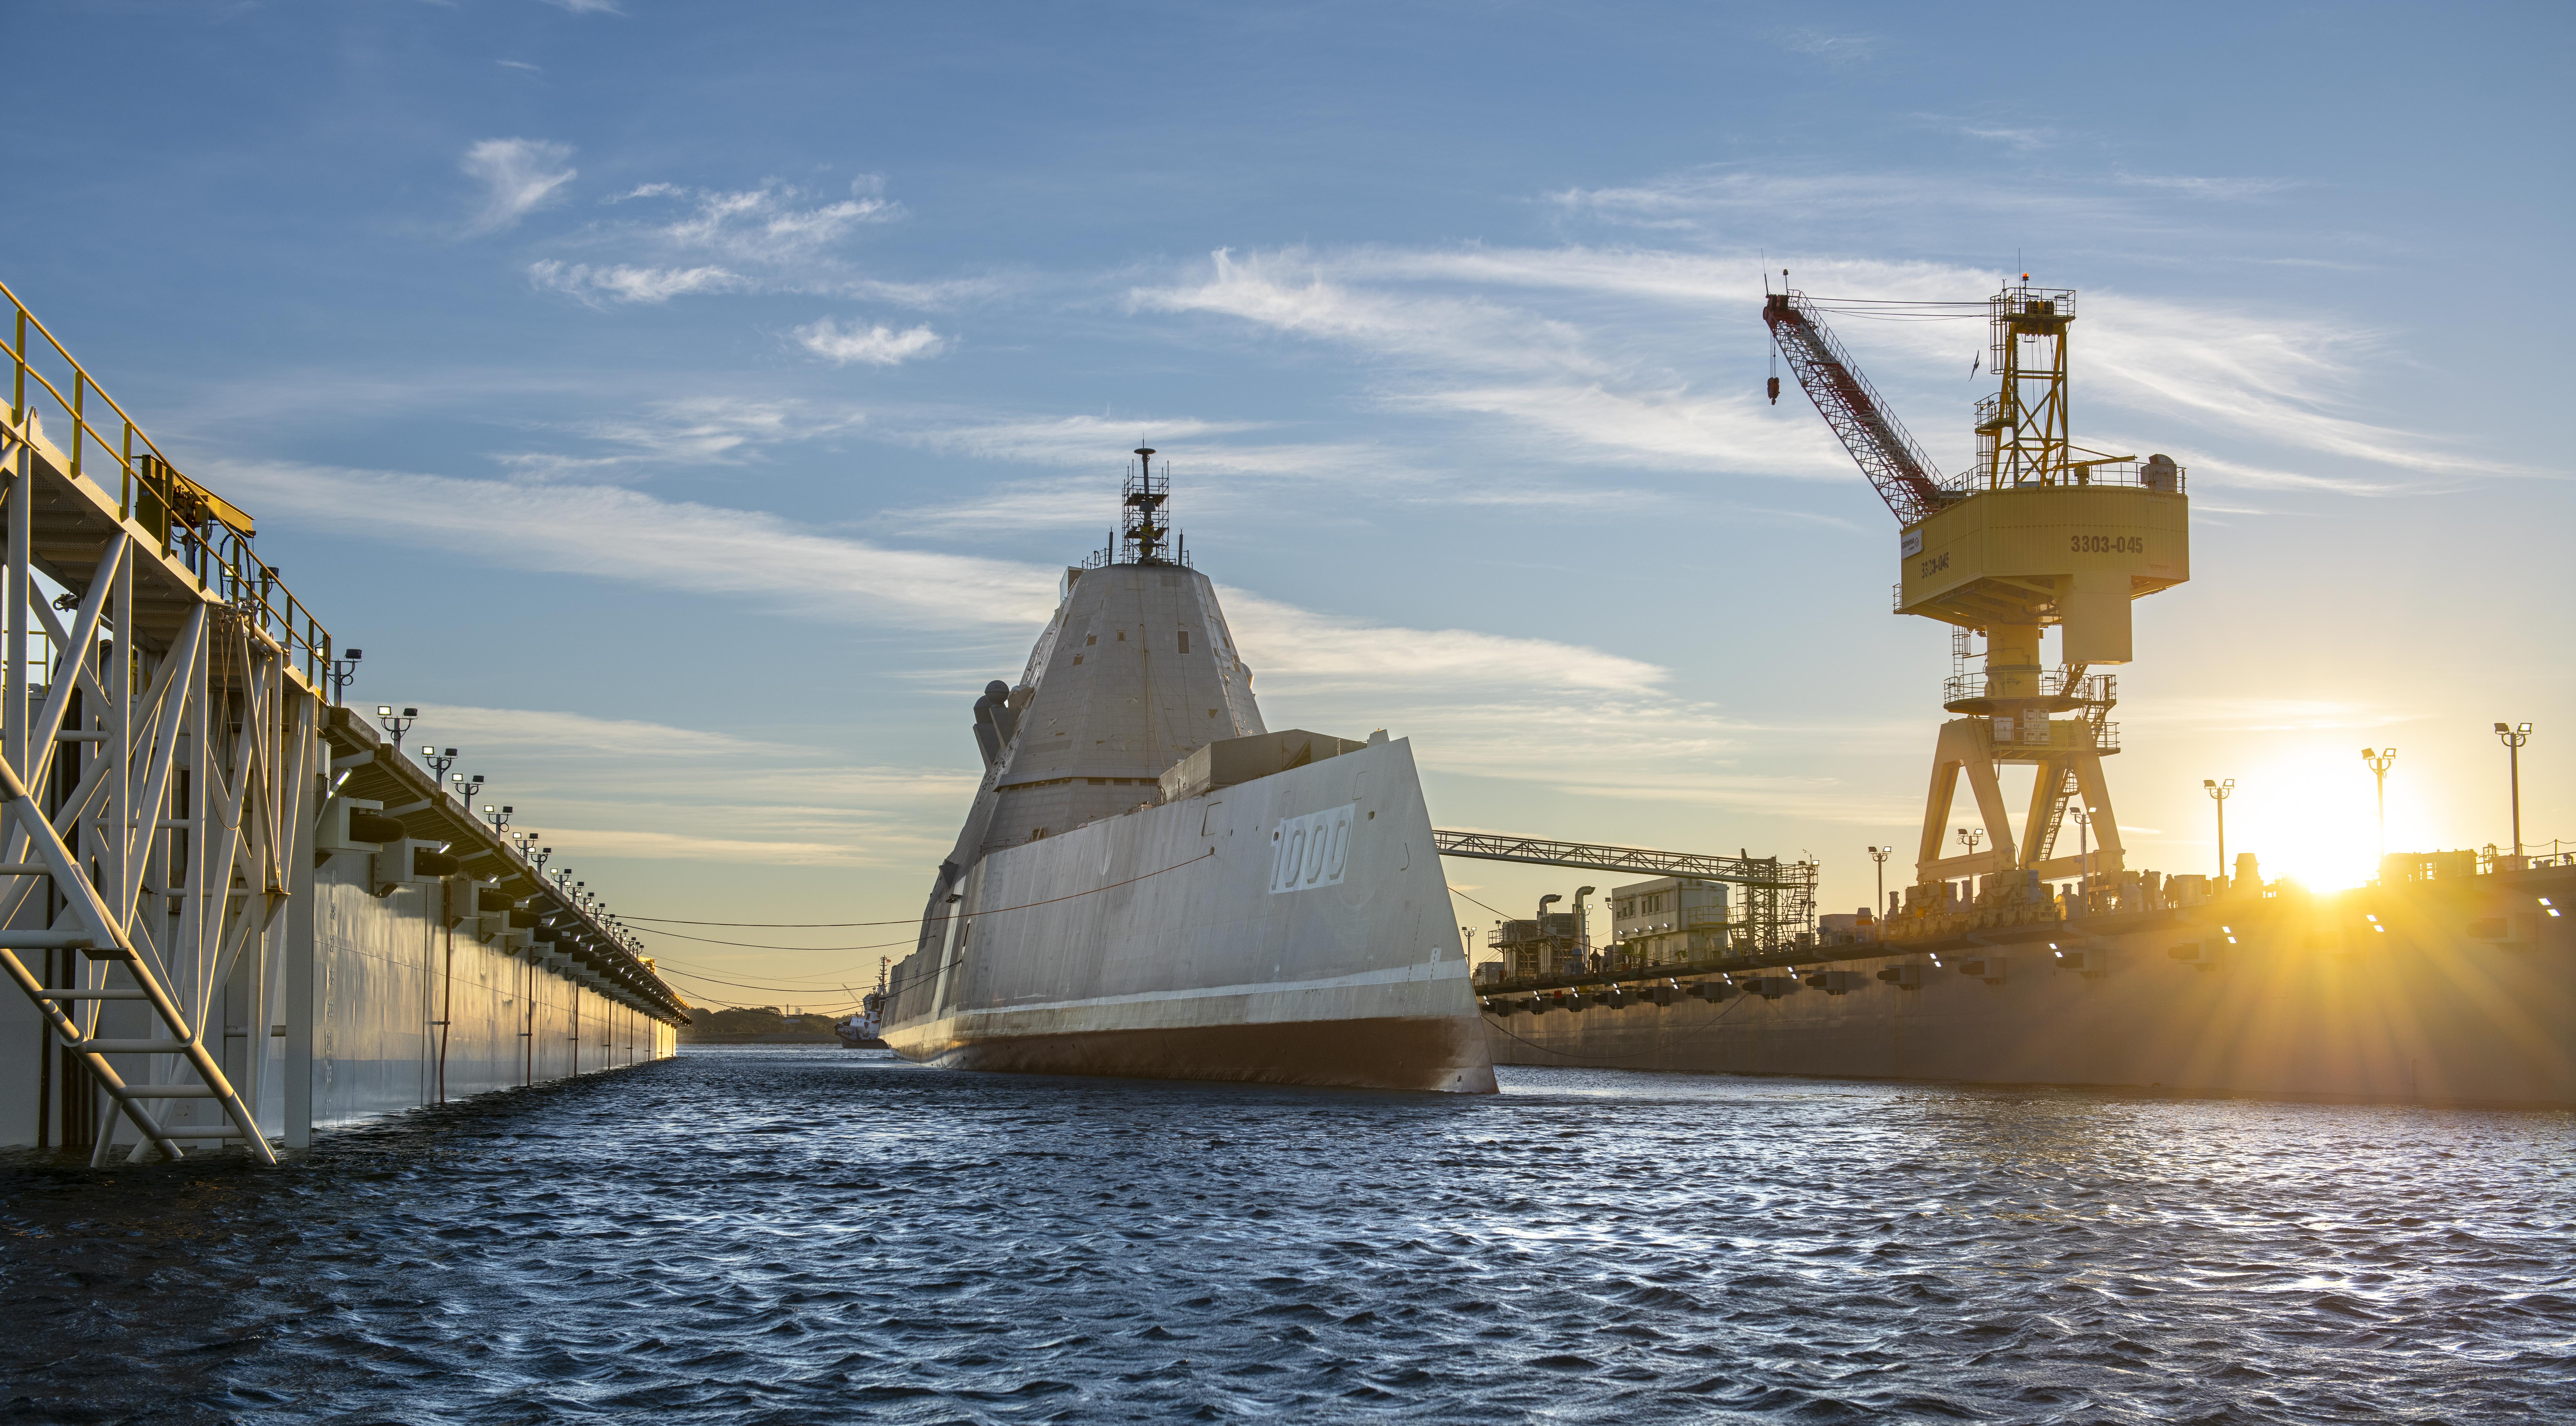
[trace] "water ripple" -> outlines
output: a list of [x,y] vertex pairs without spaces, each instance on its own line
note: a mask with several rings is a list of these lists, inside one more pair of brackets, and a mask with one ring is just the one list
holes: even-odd
[[940,1073],[828,1049],[694,1050],[674,1062],[452,1106],[336,1137],[272,1172],[212,1161],[91,1173],[33,1155],[0,1160],[0,1286],[12,1308],[0,1412],[56,1421],[662,1421],[719,1423],[1189,1420],[2262,1422],[2576,1420],[2576,1160],[2570,1116],[2199,1101],[2089,1093],[1515,1069],[1499,1098],[1463,1099]]

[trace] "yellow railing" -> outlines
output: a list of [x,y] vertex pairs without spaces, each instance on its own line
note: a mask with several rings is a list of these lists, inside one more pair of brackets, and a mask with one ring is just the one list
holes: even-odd
[[[118,517],[137,526],[159,553],[180,563],[203,590],[244,614],[284,650],[290,664],[300,666],[310,686],[322,688],[332,657],[331,637],[251,546],[256,531],[252,518],[183,474],[4,282],[0,289],[14,313],[14,336],[7,349],[12,372],[10,424],[31,436],[31,398],[48,397],[69,424],[68,466],[73,478],[89,478],[84,466],[92,449],[118,469]],[[88,417],[87,408],[93,396],[114,414],[115,440]],[[68,398],[44,368],[49,364],[72,389]],[[51,355],[30,346],[31,329]]]

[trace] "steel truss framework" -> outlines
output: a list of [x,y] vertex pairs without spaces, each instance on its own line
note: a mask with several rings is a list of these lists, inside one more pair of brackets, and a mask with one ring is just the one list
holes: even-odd
[[1817,868],[1813,862],[1784,862],[1777,858],[1683,853],[1502,835],[1434,830],[1435,850],[1444,856],[1632,873],[1646,877],[1670,876],[1728,883],[1742,888],[1743,913],[1730,923],[1730,938],[1740,950],[1770,952],[1813,940]]
[[242,570],[228,565],[212,580],[197,571],[208,542],[77,475],[29,414],[0,432],[0,461],[6,467],[5,680],[0,699],[0,967],[35,1002],[63,1053],[41,1078],[40,1139],[50,1144],[92,1125],[93,1163],[237,1143],[267,1163],[275,1157],[254,1116],[270,1066],[270,1025],[282,997],[290,871],[308,854],[321,791],[314,761],[320,697],[289,649],[328,650],[273,631],[274,570],[257,571],[261,600],[241,598]]

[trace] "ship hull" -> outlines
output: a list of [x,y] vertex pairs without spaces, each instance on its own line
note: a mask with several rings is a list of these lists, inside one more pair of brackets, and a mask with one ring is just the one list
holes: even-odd
[[953,917],[934,921],[920,951],[897,969],[885,1040],[901,1057],[943,1068],[1254,1082],[1394,1090],[1481,1093],[1495,1089],[1491,1061],[1408,745],[1399,739],[1165,805],[1150,805],[984,856],[960,881]]
[[948,1039],[944,1051],[928,1048],[946,1039],[935,1031],[916,1042],[916,1057],[940,1067],[999,1072],[1206,1080],[1440,1092],[1491,1091],[1493,1074],[1478,1044],[1481,1032],[1455,1016],[1419,1016],[1128,1029],[1081,1028]]

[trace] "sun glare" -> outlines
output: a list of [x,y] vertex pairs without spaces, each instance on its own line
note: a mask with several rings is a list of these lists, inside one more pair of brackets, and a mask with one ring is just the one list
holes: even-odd
[[[2287,878],[2314,890],[2335,890],[2361,885],[2378,874],[2379,829],[2373,777],[2355,747],[2330,749],[2313,745],[2286,750],[2242,777],[2235,796],[2228,802],[2228,854],[2257,853],[2265,880]],[[2401,770],[2390,774],[2387,843],[2389,851],[2414,850],[2424,821]]]

